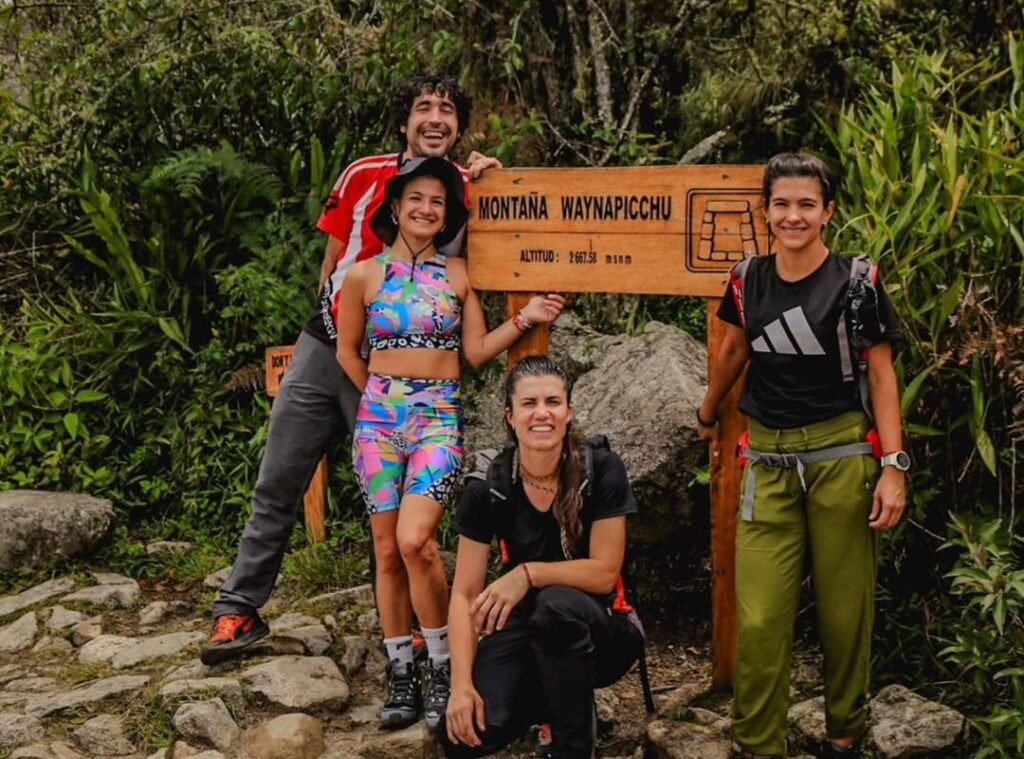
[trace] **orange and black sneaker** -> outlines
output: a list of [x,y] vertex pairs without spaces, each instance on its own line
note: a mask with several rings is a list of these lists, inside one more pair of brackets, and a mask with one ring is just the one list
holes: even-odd
[[203,664],[210,666],[218,664],[238,656],[243,650],[269,634],[269,627],[254,610],[246,614],[236,615],[224,615],[216,619],[213,631],[209,639],[201,648],[200,659]]

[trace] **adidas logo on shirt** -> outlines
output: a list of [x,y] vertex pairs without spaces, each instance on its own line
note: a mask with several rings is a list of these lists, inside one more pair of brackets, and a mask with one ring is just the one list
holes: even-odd
[[765,328],[763,334],[751,342],[751,349],[756,352],[795,355],[825,355],[825,351],[814,334],[801,307],[797,306],[784,312],[780,318],[768,324]]

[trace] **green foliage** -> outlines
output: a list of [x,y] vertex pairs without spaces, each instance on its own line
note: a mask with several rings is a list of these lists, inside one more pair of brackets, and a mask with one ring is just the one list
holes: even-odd
[[[1016,506],[1021,496],[1015,473],[1024,405],[1019,402],[1024,367],[1024,203],[1024,146],[1020,138],[1024,117],[1024,46],[1010,35],[1003,46],[966,68],[953,64],[953,53],[909,55],[860,99],[844,107],[834,128],[823,123],[843,164],[846,188],[839,201],[841,225],[836,248],[866,253],[880,263],[886,285],[899,312],[905,339],[897,364],[903,390],[901,403],[917,468],[911,480],[911,523],[898,530],[880,572],[879,618],[882,622],[879,667],[889,676],[944,683],[943,691],[981,716],[974,721],[983,741],[979,755],[1019,756],[1024,735],[1024,710],[1019,669],[1024,643],[1021,615],[1024,574],[1019,570],[1020,544],[1010,539],[1019,530]],[[953,569],[953,554],[936,554],[937,538],[951,522],[954,538],[947,544],[961,552]],[[947,588],[936,580],[947,569],[954,582]],[[948,678],[949,666],[955,667],[964,685]]]
[[1024,262],[1024,185],[1024,146],[1018,137],[1024,120],[1024,45],[1009,37],[1009,66],[999,68],[994,58],[965,73],[950,68],[942,54],[919,56],[893,66],[890,80],[859,103],[844,109],[832,138],[844,164],[846,191],[839,203],[844,222],[837,246],[865,252],[882,265],[887,285],[900,312],[907,341],[901,359],[905,390],[902,402],[911,433],[923,438],[920,460],[942,460],[969,442],[975,453],[962,475],[952,482],[954,500],[961,491],[991,503],[1011,503],[1016,495],[1006,460],[1001,462],[995,451],[1010,448],[1014,371],[1024,353],[1024,302],[1021,297]]
[[975,724],[983,739],[983,746],[977,756],[1020,756],[1024,751],[1024,647],[1024,568],[1015,552],[1013,543],[1021,543],[1020,537],[1008,531],[1004,521],[997,519],[978,522],[955,516],[952,524],[954,536],[946,545],[959,550],[957,565],[947,574],[952,578],[951,592],[962,602],[961,612],[963,624],[959,627],[953,642],[939,653],[955,666],[970,685],[971,695],[988,714],[976,720]]

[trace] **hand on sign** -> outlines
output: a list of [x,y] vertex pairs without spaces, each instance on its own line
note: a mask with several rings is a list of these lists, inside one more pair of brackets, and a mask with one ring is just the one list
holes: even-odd
[[[720,426],[716,415],[711,414],[706,416],[702,406],[698,409],[697,418],[697,430],[699,438],[709,443],[713,458],[717,457],[719,453]],[[709,419],[715,420],[713,424],[704,424],[702,420]]]
[[466,163],[466,167],[472,180],[476,180],[480,178],[487,169],[500,169],[504,167],[498,158],[486,156],[477,151],[472,151],[468,157]]
[[522,310],[522,315],[530,324],[553,323],[557,318],[565,306],[566,300],[562,295],[555,293],[534,296]]

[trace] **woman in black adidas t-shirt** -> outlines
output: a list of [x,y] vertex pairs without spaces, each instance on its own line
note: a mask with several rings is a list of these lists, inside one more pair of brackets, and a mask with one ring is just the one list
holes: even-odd
[[[626,518],[637,510],[622,460],[610,450],[592,447],[592,483],[587,481],[586,444],[572,433],[571,383],[564,371],[550,359],[533,355],[518,363],[506,384],[506,425],[514,443],[497,456],[485,479],[470,479],[454,525],[460,536],[449,614],[452,687],[446,715],[437,732],[448,757],[474,757],[495,753],[535,724],[550,722],[552,735],[550,756],[564,759],[592,757],[596,739],[593,688],[610,685],[628,670],[642,650],[642,635],[627,614],[612,612],[622,567],[626,548]],[[491,584],[486,584],[491,542],[498,539],[505,573]]]
[[[891,347],[900,338],[896,316],[872,266],[830,253],[821,235],[835,211],[836,182],[828,166],[805,154],[781,154],[769,161],[764,180],[765,213],[775,253],[743,262],[734,269],[718,317],[728,325],[718,359],[712,367],[707,395],[697,414],[699,431],[717,457],[717,408],[749,363],[740,409],[750,416],[750,436],[737,536],[736,571],[739,635],[733,722],[734,737],[743,750],[755,756],[785,755],[791,649],[805,552],[810,551],[825,669],[827,741],[822,756],[854,756],[866,722],[878,533],[898,524],[905,506],[905,472],[910,462],[903,450],[898,389]],[[865,410],[873,414],[883,469],[866,440],[871,424]]]

